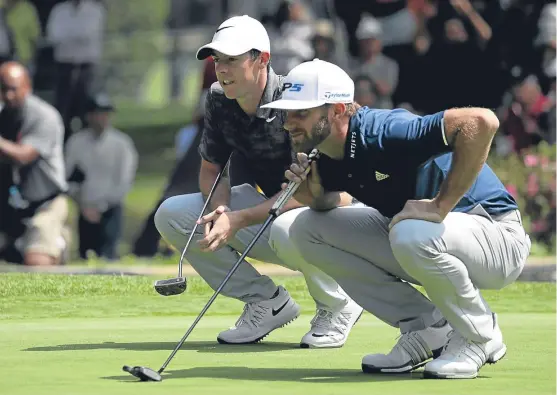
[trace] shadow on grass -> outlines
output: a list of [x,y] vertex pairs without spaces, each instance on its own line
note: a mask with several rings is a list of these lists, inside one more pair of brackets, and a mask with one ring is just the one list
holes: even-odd
[[[263,381],[277,381],[317,383],[346,383],[369,382],[400,381],[421,379],[423,376],[421,372],[406,374],[385,375],[365,374],[360,370],[350,369],[319,369],[275,368],[253,368],[225,366],[215,367],[200,367],[188,369],[172,370],[162,373],[163,380],[174,379],[182,379],[203,378]],[[103,379],[127,382],[140,382],[130,375],[120,375],[116,376],[100,377]]]
[[[203,353],[249,353],[270,352],[299,349],[299,343],[273,342],[266,342],[255,344],[233,345],[223,345],[219,344],[215,341],[186,341],[180,350],[194,350]],[[170,351],[174,349],[178,342],[142,342],[126,343],[104,342],[105,343],[87,344],[65,344],[54,346],[35,347],[24,349],[23,351],[45,352],[90,350],[107,349],[137,351],[149,351],[166,350]]]

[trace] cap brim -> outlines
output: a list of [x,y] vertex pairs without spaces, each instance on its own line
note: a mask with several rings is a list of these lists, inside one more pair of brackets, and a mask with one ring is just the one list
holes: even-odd
[[203,46],[198,50],[196,56],[198,60],[202,60],[212,55],[215,50],[229,56],[238,56],[250,51],[251,48],[246,48],[245,44],[239,43],[232,43],[217,42],[213,43],[210,43]]
[[295,100],[281,99],[264,105],[260,108],[268,108],[288,110],[296,110],[309,109],[321,106],[327,103],[324,101],[313,101]]

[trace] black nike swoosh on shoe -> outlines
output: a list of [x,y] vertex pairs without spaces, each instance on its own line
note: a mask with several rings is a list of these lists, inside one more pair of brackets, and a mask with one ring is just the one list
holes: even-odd
[[313,333],[312,336],[313,337],[320,338],[318,337],[323,337],[326,335],[324,334],[317,334]]
[[276,310],[273,308],[272,311],[272,315],[275,316],[281,312],[284,308],[288,304],[289,300],[287,301],[280,307]]
[[232,28],[234,26],[227,26],[217,29],[215,33],[228,28]]

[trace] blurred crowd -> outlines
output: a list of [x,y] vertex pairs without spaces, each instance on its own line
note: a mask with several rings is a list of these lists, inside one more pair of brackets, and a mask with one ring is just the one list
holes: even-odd
[[[475,105],[493,108],[500,118],[501,126],[493,145],[493,155],[499,158],[511,158],[523,170],[501,176],[522,206],[531,223],[532,238],[549,246],[555,243],[555,184],[556,94],[556,3],[551,0],[526,1],[520,0],[381,0],[356,2],[328,1],[281,0],[262,3],[245,1],[238,11],[258,17],[268,30],[271,39],[272,67],[278,74],[287,74],[290,69],[304,61],[319,58],[336,64],[346,70],[355,82],[355,99],[362,105],[379,108],[403,107],[418,114],[432,113],[451,107]],[[196,122],[202,119],[203,96],[215,78],[210,58],[204,66],[201,99]],[[190,132],[195,126],[190,125],[179,133],[177,141],[179,153],[188,147]],[[550,150],[538,152],[539,143],[551,146]],[[523,177],[522,182],[515,180],[519,175]]]
[[[0,16],[0,78],[2,109],[0,115],[0,260],[29,265],[52,265],[66,262],[73,236],[68,222],[71,198],[77,209],[77,242],[80,258],[87,259],[89,252],[109,260],[118,259],[118,245],[121,235],[124,199],[133,185],[138,161],[136,149],[130,137],[112,126],[110,120],[114,107],[110,98],[102,92],[102,84],[97,86],[97,74],[101,61],[107,10],[102,2],[90,0],[47,1],[3,0]],[[50,87],[51,95],[38,95],[36,91],[45,90]]]
[[[217,18],[216,7],[224,11],[226,16],[246,13],[261,20],[271,37],[272,66],[276,73],[284,74],[303,61],[318,58],[337,64],[351,74],[356,86],[356,101],[365,106],[380,108],[402,107],[419,114],[430,113],[456,106],[483,106],[495,109],[502,123],[491,154],[503,160],[511,157],[525,171],[523,183],[502,175],[511,193],[526,196],[524,211],[530,218],[535,239],[547,244],[554,243],[555,227],[555,161],[548,152],[553,152],[556,138],[556,3],[548,0],[374,0],[349,2],[338,0],[281,0],[251,1],[169,0],[170,9],[166,27],[170,37],[199,23],[215,27],[223,21]],[[52,96],[44,99],[59,112],[63,125],[62,133],[66,179],[80,210],[80,255],[85,258],[87,248],[109,259],[117,259],[116,246],[120,236],[123,199],[133,184],[137,162],[134,143],[110,125],[109,114],[115,108],[104,94],[98,72],[103,55],[103,43],[109,5],[101,0],[0,0],[0,63],[15,61],[24,66],[35,90],[52,90]],[[216,78],[212,61],[209,57],[202,66],[200,100],[190,123],[176,133],[176,164],[159,201],[173,194],[191,192],[184,178],[192,178],[199,160],[196,148],[202,126],[204,96]],[[157,254],[160,239],[152,221],[156,206],[133,242],[132,252],[142,257]],[[5,211],[14,181],[0,151],[0,206]],[[180,61],[184,56],[170,50],[168,58],[174,85],[181,85],[188,63]],[[110,157],[112,151],[101,147],[107,134],[129,153],[125,166]],[[0,114],[0,134],[7,139],[3,122],[15,123]],[[110,183],[101,174],[118,173]],[[107,191],[123,182],[112,197]],[[551,150],[538,150],[539,145],[550,146]],[[8,240],[17,240],[21,235],[12,235]],[[3,246],[0,236],[0,260]]]

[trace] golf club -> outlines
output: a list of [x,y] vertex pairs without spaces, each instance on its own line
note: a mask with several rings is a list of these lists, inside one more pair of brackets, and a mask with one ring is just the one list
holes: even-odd
[[[238,268],[257,241],[274,219],[279,215],[281,210],[289,199],[294,195],[300,184],[291,182],[287,186],[279,196],[269,211],[268,217],[240,257],[221,283],[192,324],[161,367],[157,372],[147,367],[136,366],[133,368],[124,365],[123,370],[129,373],[143,381],[162,381],[161,373],[163,372],[184,343],[190,334],[220,293],[228,281]],[[320,154],[315,148],[308,157],[310,163]],[[306,173],[310,171],[310,166],[307,167]]]
[[[167,296],[179,295],[185,291],[187,287],[187,283],[186,278],[182,276],[183,260],[197,229],[198,225],[196,220],[195,225],[182,252],[179,263],[178,270],[178,277],[164,280],[157,280],[154,284],[155,289],[160,295]],[[207,207],[218,184],[224,173],[229,166],[232,155],[231,154],[227,162],[218,175],[210,191],[203,207],[199,215],[198,220],[203,216]]]

